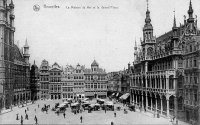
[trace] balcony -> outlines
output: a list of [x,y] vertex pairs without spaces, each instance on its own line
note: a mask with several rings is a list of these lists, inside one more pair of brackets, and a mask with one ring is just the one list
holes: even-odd
[[169,75],[167,76],[174,75],[175,77],[175,70],[160,70],[156,71],[152,71],[145,73],[150,76],[154,75],[158,76],[163,75]]

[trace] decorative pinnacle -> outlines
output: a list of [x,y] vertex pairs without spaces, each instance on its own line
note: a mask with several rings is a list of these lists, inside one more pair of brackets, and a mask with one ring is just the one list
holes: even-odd
[[135,39],[135,45],[134,49],[137,50],[137,46],[136,37]]
[[176,27],[176,23],[175,12],[175,8],[173,12],[174,12],[174,20],[173,27]]
[[191,0],[190,0],[188,13],[190,18],[191,16],[192,18],[193,11],[192,4]]
[[29,47],[27,39],[27,37],[25,43],[24,47]]
[[147,11],[149,8],[149,0],[145,0],[147,1]]

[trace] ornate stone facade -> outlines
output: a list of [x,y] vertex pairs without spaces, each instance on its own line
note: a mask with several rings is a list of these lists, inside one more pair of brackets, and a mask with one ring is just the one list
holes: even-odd
[[190,0],[188,14],[188,19],[184,18],[184,23],[179,26],[176,26],[176,20],[175,15],[173,23],[172,30],[156,38],[153,34],[153,27],[151,23],[150,12],[147,7],[145,23],[143,30],[143,40],[140,40],[141,45],[139,48],[135,44],[134,51],[135,49],[134,56],[135,59],[131,67],[133,69],[130,75],[131,95],[131,102],[155,114],[159,114],[163,116],[173,117],[198,124],[199,120],[199,89],[199,68],[200,70],[199,64],[200,36],[200,32],[197,27],[197,19],[193,17],[193,12],[192,3]]
[[27,43],[27,40],[25,45],[21,50],[18,45],[17,47],[14,43],[14,31],[15,33],[14,21],[15,17],[14,12],[14,5],[12,0],[8,2],[7,0],[0,0],[0,53],[0,110],[6,108],[11,108],[12,105],[15,105],[27,102],[30,98],[31,97],[30,92],[30,83],[29,79],[30,75],[30,69],[29,58],[30,56],[28,50],[29,52],[29,47]]

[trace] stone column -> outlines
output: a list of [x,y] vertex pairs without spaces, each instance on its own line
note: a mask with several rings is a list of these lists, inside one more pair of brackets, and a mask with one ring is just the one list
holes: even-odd
[[136,106],[137,104],[137,93],[136,95]]
[[134,95],[135,97],[134,92],[133,90],[132,101],[133,99],[133,104],[135,104]]
[[143,92],[142,93],[141,97],[142,95],[142,107],[140,108],[144,109],[144,103]]
[[162,78],[160,76],[160,89],[164,88],[162,86]]
[[148,110],[148,94],[146,92],[146,110]]
[[152,94],[150,98],[151,100],[151,110],[152,112],[152,107],[153,109],[152,104]]
[[157,87],[157,77],[155,77],[155,90]]
[[169,117],[169,97],[166,97],[167,105],[167,117]]
[[162,97],[160,98],[161,100],[161,116],[163,111],[163,106]]
[[177,122],[178,115],[177,114],[178,109],[176,108],[178,108],[177,105],[177,97],[175,95],[174,102],[174,107],[175,105],[174,110],[174,114]]
[[155,96],[155,112],[157,115],[157,98]]
[[166,88],[168,92],[169,90],[169,77],[166,77]]
[[152,80],[150,75],[150,87],[151,89],[152,87],[152,81],[151,80]]

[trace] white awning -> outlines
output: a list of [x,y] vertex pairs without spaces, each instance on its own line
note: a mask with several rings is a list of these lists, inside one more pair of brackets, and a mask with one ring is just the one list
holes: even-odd
[[125,100],[129,97],[129,95],[131,94],[127,93],[123,95],[119,98]]
[[106,102],[106,105],[113,105],[113,102],[109,101],[110,102]]
[[57,107],[59,108],[63,107],[67,104],[61,104]]
[[70,104],[69,103],[68,101],[66,101],[62,103],[66,104]]
[[75,103],[71,104],[71,106],[76,106],[80,104],[78,103]]

